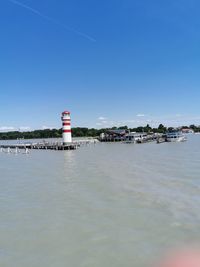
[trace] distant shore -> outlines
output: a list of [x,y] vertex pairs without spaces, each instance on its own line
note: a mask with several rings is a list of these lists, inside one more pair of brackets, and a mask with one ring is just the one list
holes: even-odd
[[[28,139],[36,139],[57,138],[61,138],[62,136],[62,129],[45,129],[43,130],[24,131],[24,132],[20,131],[0,132],[0,140],[7,140]],[[113,130],[119,129],[123,129],[127,131],[128,132],[135,132],[156,133],[164,133],[169,130],[173,129],[173,127],[167,127],[162,124],[161,124],[156,128],[154,128],[147,124],[146,126],[141,126],[134,128],[130,128],[126,126],[115,127],[109,128]],[[72,133],[73,137],[96,137],[101,135],[99,134],[105,133],[108,129],[108,128],[97,129],[93,128],[81,127],[74,127],[76,128],[72,128]],[[196,133],[200,133],[200,126],[192,125],[188,126],[184,126],[178,127],[180,130],[184,129],[185,131],[189,130],[192,132]]]

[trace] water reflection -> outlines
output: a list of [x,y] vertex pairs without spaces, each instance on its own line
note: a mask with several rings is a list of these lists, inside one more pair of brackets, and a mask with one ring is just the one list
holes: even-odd
[[63,161],[64,167],[66,170],[72,167],[73,168],[75,167],[76,163],[76,156],[75,152],[77,151],[71,150],[66,150],[64,151],[63,152]]

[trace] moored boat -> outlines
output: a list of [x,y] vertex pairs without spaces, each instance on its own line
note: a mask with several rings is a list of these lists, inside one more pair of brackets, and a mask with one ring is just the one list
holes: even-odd
[[187,140],[186,136],[184,135],[183,134],[181,131],[174,130],[174,131],[167,132],[166,135],[166,141],[169,142],[182,142]]

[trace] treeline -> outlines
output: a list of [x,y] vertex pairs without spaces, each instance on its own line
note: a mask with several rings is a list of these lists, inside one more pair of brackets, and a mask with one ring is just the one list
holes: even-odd
[[18,131],[4,132],[0,132],[0,140],[8,140],[25,139],[39,139],[54,138],[58,138],[62,136],[62,129],[43,129],[45,130],[40,130],[28,131],[24,132]]
[[197,126],[193,124],[191,125],[188,127],[189,126],[184,126],[181,128],[185,128],[194,130],[194,132],[200,132],[200,126]]
[[[7,140],[26,139],[37,139],[56,138],[61,138],[62,136],[62,129],[44,129],[44,130],[24,131],[26,132],[16,131],[4,132],[0,132],[0,140]],[[106,131],[106,129],[102,129],[100,130],[92,128],[91,129],[84,127],[75,127],[77,128],[72,128],[72,136],[75,137],[95,137],[101,135],[99,134]]]
[[[46,129],[42,130],[38,130],[22,132],[20,131],[4,132],[0,132],[0,140],[6,140],[27,139],[36,139],[57,138],[61,138],[62,136],[62,129]],[[144,132],[151,133],[149,132],[158,133],[164,133],[173,129],[172,127],[166,127],[162,124],[160,124],[158,128],[152,128],[148,123],[145,127],[142,126],[134,128],[128,128],[128,126],[114,127],[110,128],[113,130],[120,129],[124,129],[128,131],[135,132]],[[105,132],[109,129],[107,128],[97,129],[93,128],[81,127],[75,127],[77,128],[72,128],[72,133],[73,137],[96,137]],[[194,132],[200,132],[200,126],[191,125],[189,126],[183,126],[179,128],[190,128],[194,130]]]

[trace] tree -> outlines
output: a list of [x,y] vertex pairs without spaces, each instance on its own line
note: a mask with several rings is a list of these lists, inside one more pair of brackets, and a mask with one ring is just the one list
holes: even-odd
[[149,133],[152,129],[149,125],[148,123],[144,128],[144,132]]
[[128,126],[121,126],[117,129],[124,130],[128,130]]
[[158,127],[158,132],[160,133],[162,133],[166,132],[166,127],[162,124],[161,123]]

